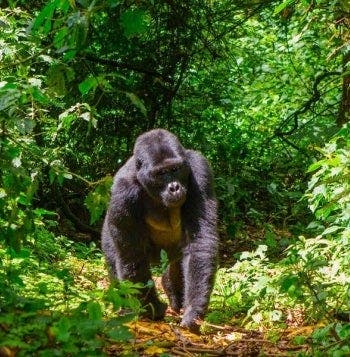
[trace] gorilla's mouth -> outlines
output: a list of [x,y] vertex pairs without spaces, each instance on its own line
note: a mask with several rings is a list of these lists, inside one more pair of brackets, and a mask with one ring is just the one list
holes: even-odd
[[181,193],[183,194],[175,195],[165,195],[162,200],[165,206],[173,208],[182,206],[186,200],[186,193]]

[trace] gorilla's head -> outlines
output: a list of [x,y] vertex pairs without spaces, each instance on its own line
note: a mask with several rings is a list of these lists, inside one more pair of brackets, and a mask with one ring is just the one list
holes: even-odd
[[185,150],[179,141],[176,136],[165,130],[161,129],[155,129],[139,136],[136,141],[134,149],[134,156],[137,173],[137,179],[147,193],[154,201],[167,207],[179,207],[184,203],[186,199],[188,180],[190,169],[186,161]]

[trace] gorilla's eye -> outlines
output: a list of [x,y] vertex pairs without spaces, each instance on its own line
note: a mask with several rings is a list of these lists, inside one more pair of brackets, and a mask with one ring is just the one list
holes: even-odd
[[158,169],[160,170],[156,171],[155,175],[160,177],[161,176],[171,173],[177,172],[180,168],[181,167],[177,165],[177,166],[170,167],[166,168]]
[[160,169],[162,170],[158,171],[158,175],[164,175],[168,173],[168,170],[164,169]]

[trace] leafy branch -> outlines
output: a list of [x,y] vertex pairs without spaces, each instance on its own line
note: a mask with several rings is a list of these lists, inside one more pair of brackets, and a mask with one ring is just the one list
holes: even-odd
[[[281,138],[285,141],[290,145],[291,145],[290,141],[286,140],[284,137],[292,134],[298,129],[299,125],[298,119],[300,115],[304,114],[306,112],[321,98],[321,94],[318,87],[321,81],[328,77],[333,76],[338,76],[342,73],[338,71],[333,71],[329,72],[327,71],[317,76],[314,82],[313,87],[313,93],[310,99],[307,101],[298,109],[282,121],[278,128],[275,130],[274,135]],[[286,131],[283,131],[284,127],[291,121],[293,121],[293,125],[292,128]]]

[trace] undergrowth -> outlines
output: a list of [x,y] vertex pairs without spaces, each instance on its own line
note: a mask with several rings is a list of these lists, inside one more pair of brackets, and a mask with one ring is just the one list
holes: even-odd
[[[349,339],[350,341],[350,254],[350,183],[349,179],[350,169],[350,128],[345,126],[338,133],[324,148],[320,148],[323,158],[310,166],[309,171],[313,173],[305,197],[308,201],[310,209],[316,216],[305,231],[309,235],[296,237],[294,242],[286,248],[281,259],[276,262],[272,258],[273,249],[267,245],[259,245],[255,251],[243,252],[236,263],[231,267],[219,270],[212,300],[212,306],[226,311],[226,315],[240,313],[242,317],[242,324],[248,327],[269,329],[278,327],[284,329],[291,325],[304,325],[321,323],[322,327],[315,330],[312,336],[305,336],[308,340],[312,348],[312,356],[348,356],[350,352]],[[208,316],[215,321],[219,317],[215,313]]]
[[32,356],[103,355],[108,344],[126,341],[133,337],[125,323],[132,321],[141,307],[137,297],[138,285],[122,282],[108,287],[108,277],[100,251],[94,245],[88,246],[74,243],[63,237],[56,237],[43,229],[18,252],[0,246],[0,288],[2,292],[0,296],[0,355]]

